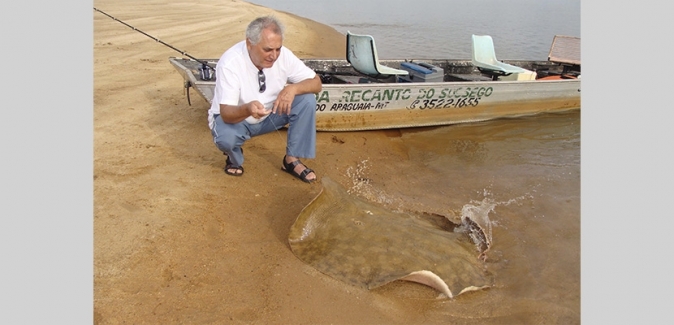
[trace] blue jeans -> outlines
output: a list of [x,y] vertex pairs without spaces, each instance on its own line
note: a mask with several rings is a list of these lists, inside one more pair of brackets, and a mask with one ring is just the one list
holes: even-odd
[[251,124],[245,121],[234,124],[225,123],[219,115],[215,115],[215,124],[212,130],[213,140],[219,150],[226,154],[234,166],[243,166],[244,159],[241,147],[246,141],[253,137],[275,131],[288,124],[286,155],[301,158],[315,158],[316,136],[315,110],[316,106],[315,94],[296,95],[292,104],[290,115],[280,115],[272,113],[262,122],[255,124]]

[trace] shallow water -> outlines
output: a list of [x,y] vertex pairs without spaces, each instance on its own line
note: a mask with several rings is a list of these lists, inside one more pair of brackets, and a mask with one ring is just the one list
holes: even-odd
[[[463,296],[459,299],[442,303],[419,304],[428,322],[527,323],[580,323],[580,111],[564,113],[432,128],[405,129],[390,132],[391,150],[400,150],[407,159],[393,162],[364,159],[359,167],[347,171],[354,180],[352,192],[396,210],[412,210],[438,213],[456,219],[463,214],[490,219],[492,228],[492,248],[488,255],[487,268],[496,275],[496,286],[489,290]],[[256,0],[251,2],[303,16],[335,27],[338,31],[370,34],[375,37],[380,58],[470,58],[470,34],[487,34],[493,36],[498,59],[546,59],[554,34],[580,36],[580,0],[529,0],[385,1],[363,0],[325,1],[294,0],[284,1]],[[409,284],[395,284],[374,290],[379,294],[419,300],[433,300],[428,291]]]
[[[396,210],[410,210],[437,213],[456,220],[464,214],[478,220],[487,218],[491,225],[492,247],[488,254],[487,269],[495,274],[496,287],[484,292],[467,294],[452,302],[428,304],[434,308],[425,315],[430,320],[440,321],[448,315],[456,320],[477,317],[484,321],[540,323],[580,323],[580,111],[452,126],[402,130],[391,138],[391,147],[405,151],[409,159],[397,163],[363,162],[358,173],[354,173],[353,179],[367,179],[367,184],[354,183],[353,192]],[[434,299],[430,292],[403,283],[379,289],[379,293],[413,299]]]

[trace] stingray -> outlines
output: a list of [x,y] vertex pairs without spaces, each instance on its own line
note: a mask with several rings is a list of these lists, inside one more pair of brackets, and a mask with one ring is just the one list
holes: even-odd
[[462,217],[461,225],[441,226],[433,214],[393,212],[347,193],[345,189],[327,177],[322,177],[323,190],[301,211],[291,228],[288,239],[292,252],[301,260],[325,274],[351,285],[369,289],[373,289],[397,280],[417,282],[434,288],[451,299],[465,292],[490,288],[493,284],[493,277],[486,269],[484,261],[491,242],[481,225],[467,217]]

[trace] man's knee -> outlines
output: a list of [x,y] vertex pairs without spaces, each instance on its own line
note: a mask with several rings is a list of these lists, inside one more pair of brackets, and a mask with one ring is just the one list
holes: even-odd
[[214,137],[214,142],[218,149],[224,152],[230,152],[233,147],[232,143],[231,141],[227,141],[222,137]]
[[316,105],[316,99],[315,94],[311,93],[307,94],[304,94],[296,96],[293,102],[293,106],[297,106],[299,108],[306,109],[308,108],[315,109]]
[[214,142],[219,149],[224,152],[231,152],[234,147],[235,147],[236,143],[236,137],[232,134],[221,129],[219,130],[215,130],[221,132],[213,132],[213,138]]

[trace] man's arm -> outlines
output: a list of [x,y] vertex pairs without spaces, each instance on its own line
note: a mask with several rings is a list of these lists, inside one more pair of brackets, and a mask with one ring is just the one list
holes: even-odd
[[308,93],[312,93],[316,94],[322,90],[322,83],[319,75],[317,74],[311,79],[306,79],[300,82],[295,84],[290,84],[284,88],[292,87],[296,89],[294,95],[299,95]]
[[232,124],[240,122],[246,119],[247,117],[252,116],[255,118],[259,118],[263,116],[267,115],[271,112],[266,110],[265,109],[264,105],[258,101],[252,101],[252,102],[237,106],[231,105],[220,104],[220,116],[224,122]]

